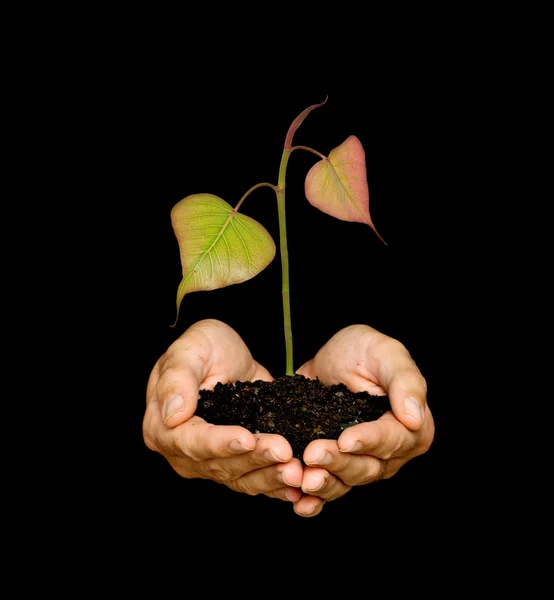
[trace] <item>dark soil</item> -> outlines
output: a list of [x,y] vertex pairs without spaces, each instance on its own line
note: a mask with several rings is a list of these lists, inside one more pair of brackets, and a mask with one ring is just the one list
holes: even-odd
[[302,460],[303,449],[314,439],[337,439],[344,429],[355,424],[376,420],[391,408],[388,396],[373,396],[365,392],[352,393],[344,384],[327,385],[317,380],[308,379],[301,375],[279,377],[272,382],[257,381],[253,382],[218,383],[213,391],[201,390],[196,414],[210,423],[218,425],[241,425],[253,433],[278,433],[288,440],[293,450],[294,456]]

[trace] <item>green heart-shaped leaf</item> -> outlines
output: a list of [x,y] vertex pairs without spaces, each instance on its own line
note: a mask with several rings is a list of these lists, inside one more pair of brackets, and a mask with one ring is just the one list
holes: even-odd
[[174,206],[171,212],[171,221],[179,246],[183,278],[177,291],[177,322],[182,299],[187,293],[217,289],[249,280],[263,270],[274,259],[276,248],[273,239],[263,226],[248,216],[237,213],[233,207],[217,196],[210,194],[193,194],[183,199]]
[[323,159],[314,165],[307,174],[305,182],[305,191],[306,197],[311,204],[320,210],[332,216],[345,221],[366,223],[372,228],[383,243],[387,244],[374,227],[369,211],[369,194],[366,171],[365,152],[358,138],[354,136],[350,136],[339,146],[332,150],[327,159]]

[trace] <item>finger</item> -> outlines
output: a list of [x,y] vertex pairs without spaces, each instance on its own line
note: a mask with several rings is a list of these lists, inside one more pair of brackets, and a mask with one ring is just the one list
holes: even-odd
[[[256,448],[256,453],[262,454],[266,460],[267,465],[279,462],[285,463],[290,461],[293,457],[293,451],[291,445],[283,436],[276,434],[270,434],[262,433],[255,436],[257,441]],[[262,465],[265,463],[259,463]]]
[[[251,434],[255,441],[255,448],[246,454],[239,456],[235,456],[233,460],[227,468],[233,468],[228,474],[232,477],[238,477],[252,470],[278,464],[287,464],[293,459],[293,452],[289,443],[284,437],[277,434]],[[190,456],[197,460],[204,460],[228,457],[230,455],[209,455],[205,453],[195,452]],[[199,439],[197,439],[198,447],[204,449],[202,437],[204,433],[201,429],[198,433]],[[192,447],[194,447],[196,440],[190,438],[186,441],[189,447],[189,452],[193,452]],[[300,480],[285,480],[286,485],[300,486]],[[210,425],[214,429],[231,429],[231,426],[220,426]],[[235,429],[242,430],[242,428],[236,427]]]
[[240,427],[211,425],[196,416],[173,432],[181,434],[182,440],[173,440],[173,444],[164,448],[164,455],[188,460],[180,467],[188,473],[194,471],[195,476],[225,484],[234,490],[254,494],[273,492],[285,486],[300,487],[302,476],[302,467],[299,459],[292,459],[292,450],[289,443],[281,436],[274,434],[260,434],[259,439],[247,432],[254,439],[255,448],[246,448],[242,435],[246,430]]
[[[200,466],[206,477],[229,485],[238,491],[242,491],[253,494],[264,493],[282,486],[300,487],[302,476],[302,469],[300,461],[293,458],[292,448],[285,438],[276,434],[259,434],[255,437],[257,446],[251,451],[223,461],[216,457],[212,460],[205,460],[205,464]],[[269,487],[263,484],[267,483],[261,477],[252,479],[244,479],[241,484],[246,486],[243,490],[238,483],[234,488],[231,482],[256,470],[264,469],[266,467],[279,467],[271,474],[273,478]],[[194,458],[199,459],[198,455]]]
[[294,509],[295,513],[302,517],[313,517],[321,513],[322,510],[325,503],[322,499],[317,497],[308,495],[304,495],[299,501],[294,504]]
[[296,502],[301,498],[302,494],[299,488],[302,480],[302,474],[303,470],[301,462],[296,458],[286,463],[276,464],[250,471],[239,478],[230,480],[227,485],[233,490],[251,495],[265,494],[269,497],[278,498],[284,500]]
[[257,440],[253,434],[243,427],[237,426],[214,425],[207,422],[199,417],[193,416],[188,421],[173,429],[168,429],[161,426],[158,416],[158,425],[157,429],[161,432],[157,440],[160,450],[164,455],[176,458],[186,457],[196,462],[206,461],[212,459],[221,459],[235,457],[247,453],[251,453],[256,447]]
[[404,427],[391,412],[387,412],[378,419],[374,421],[357,424],[344,430],[338,438],[337,443],[339,451],[343,453],[370,455],[383,460],[408,454],[417,445],[417,438],[416,434]]
[[278,499],[289,502],[298,502],[303,495],[300,489],[285,486],[273,491],[261,492],[268,497]]
[[340,479],[325,469],[314,467],[305,467],[302,480],[302,491],[309,495],[316,496],[326,501],[334,500],[343,496],[352,488]]
[[349,489],[332,488],[329,483],[322,487],[322,494],[309,491],[328,500],[339,497],[348,491],[351,487],[371,483],[382,478],[384,474],[384,462],[373,456],[367,455],[357,455],[341,452],[336,441],[332,440],[317,440],[308,445],[304,453],[304,460],[308,466],[305,470],[302,488],[305,492],[317,485],[317,479],[322,477],[319,471],[323,468],[346,485]]

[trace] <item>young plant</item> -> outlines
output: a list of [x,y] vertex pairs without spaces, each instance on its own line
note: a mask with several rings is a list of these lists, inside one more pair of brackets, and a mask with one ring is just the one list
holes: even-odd
[[308,201],[321,211],[340,220],[364,223],[370,226],[380,239],[385,243],[372,222],[369,211],[369,197],[364,150],[358,138],[352,135],[331,151],[328,157],[309,147],[292,145],[295,132],[311,111],[325,104],[327,98],[321,103],[310,106],[300,113],[292,123],[286,137],[276,185],[269,183],[258,183],[247,191],[234,208],[222,199],[212,194],[202,193],[189,195],[177,203],[171,211],[171,223],[179,245],[183,277],[177,292],[177,314],[173,328],[178,321],[181,303],[185,295],[192,292],[217,289],[249,280],[266,268],[275,257],[276,247],[270,234],[260,223],[238,211],[244,201],[252,192],[261,187],[270,187],[275,191],[277,199],[282,277],[282,293],[286,355],[286,375],[294,375],[293,360],[293,345],[290,304],[289,267],[285,210],[286,170],[291,153],[296,150],[304,150],[312,153],[321,159],[308,172],[305,181],[305,194]]

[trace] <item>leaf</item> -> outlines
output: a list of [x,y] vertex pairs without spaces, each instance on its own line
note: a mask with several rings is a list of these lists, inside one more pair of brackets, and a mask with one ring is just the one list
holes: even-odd
[[233,207],[217,196],[210,194],[194,194],[184,198],[175,205],[171,212],[171,221],[179,246],[183,277],[177,292],[177,316],[173,327],[178,320],[180,307],[183,297],[190,292],[217,289],[249,280],[259,273],[273,260],[276,250],[275,243],[266,229],[254,219],[235,211]]
[[371,227],[382,242],[387,244],[376,229],[369,212],[369,194],[366,171],[365,152],[357,136],[350,136],[342,144],[331,151],[328,158],[324,158],[313,166],[308,173],[305,180],[305,193],[308,200],[311,204],[323,212],[341,220],[365,223]]
[[292,147],[292,143],[295,132],[305,119],[310,112],[315,109],[324,105],[327,101],[327,96],[322,103],[312,105],[307,108],[298,115],[291,125],[287,134],[285,142],[285,149],[289,149]]

